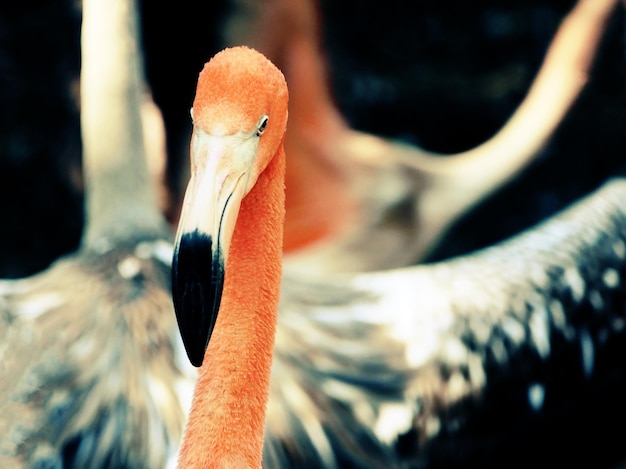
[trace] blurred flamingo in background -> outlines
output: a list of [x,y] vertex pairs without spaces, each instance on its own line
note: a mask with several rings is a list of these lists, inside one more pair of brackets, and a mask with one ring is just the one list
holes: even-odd
[[541,152],[583,89],[610,12],[615,9],[616,1],[580,1],[565,19],[546,54],[543,65],[524,101],[500,131],[485,143],[471,150],[455,155],[435,154],[416,147],[351,129],[338,110],[329,88],[326,59],[320,37],[321,19],[316,0],[246,2],[232,18],[227,39],[230,44],[247,44],[262,52],[284,72],[290,89],[290,116],[285,145],[288,157],[286,188],[285,260],[294,268],[342,272],[396,267],[413,264],[428,254],[457,219],[515,176]]
[[142,103],[147,103],[138,53],[135,1],[84,0],[83,5],[81,92],[81,115],[86,183],[86,225],[80,250],[56,262],[49,269],[33,277],[0,283],[1,340],[0,403],[0,467],[161,468],[177,449],[185,418],[184,388],[191,388],[196,373],[186,374],[187,365],[177,359],[181,339],[177,336],[170,295],[171,231],[160,212],[146,160],[142,124]]
[[201,368],[179,461],[180,467],[287,467],[496,467],[540,461],[545,464],[584,463],[607,467],[625,459],[620,436],[609,423],[626,415],[622,397],[626,381],[621,359],[626,331],[623,277],[626,270],[626,180],[615,180],[553,219],[502,244],[446,262],[394,270],[347,275],[306,275],[286,268],[281,284],[281,243],[283,219],[287,90],[282,73],[259,53],[238,46],[221,52],[205,66],[200,76],[192,113],[191,175],[179,224],[173,263],[173,296],[179,326],[191,363]]

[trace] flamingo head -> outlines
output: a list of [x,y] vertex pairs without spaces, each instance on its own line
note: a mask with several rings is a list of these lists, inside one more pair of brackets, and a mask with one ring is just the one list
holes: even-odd
[[185,195],[176,238],[172,269],[172,287],[175,310],[180,331],[189,359],[194,366],[200,366],[216,321],[220,305],[227,257],[241,201],[248,193],[282,144],[286,128],[287,114],[287,86],[282,73],[261,53],[246,47],[224,49],[208,62],[200,74],[192,110],[193,132],[190,149],[191,175]]

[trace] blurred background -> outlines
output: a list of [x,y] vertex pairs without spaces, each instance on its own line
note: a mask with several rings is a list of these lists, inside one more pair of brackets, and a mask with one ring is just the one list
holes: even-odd
[[[446,153],[466,150],[486,140],[498,130],[523,99],[559,23],[575,2],[571,0],[540,0],[420,1],[321,0],[322,30],[334,97],[342,113],[354,128],[410,142],[432,151]],[[75,0],[33,0],[29,2],[3,2],[0,6],[0,259],[0,278],[16,278],[33,274],[78,246],[83,226],[83,189],[78,99],[80,60],[80,2]],[[441,259],[494,243],[549,216],[616,174],[623,174],[626,164],[626,20],[623,8],[612,18],[592,71],[590,82],[547,148],[522,174],[458,222],[429,260]],[[236,0],[156,2],[140,1],[146,74],[155,101],[165,121],[167,160],[164,180],[170,197],[162,205],[169,218],[173,220],[182,194],[191,125],[189,115],[199,71],[213,54],[227,45],[225,27],[240,6]]]

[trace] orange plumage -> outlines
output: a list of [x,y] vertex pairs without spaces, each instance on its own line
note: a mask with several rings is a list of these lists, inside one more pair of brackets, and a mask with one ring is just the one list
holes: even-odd
[[[215,56],[205,67],[200,76],[194,107],[195,132],[204,132],[216,138],[244,133],[235,140],[245,141],[256,138],[253,130],[260,116],[268,115],[267,127],[260,137],[250,172],[259,173],[257,181],[241,202],[226,263],[224,284],[218,318],[201,367],[180,457],[180,467],[261,467],[262,443],[280,287],[284,215],[284,189],[285,157],[283,145],[287,114],[287,89],[282,73],[260,54],[252,49],[240,47],[226,50]],[[192,152],[192,168],[194,159],[200,157]]]

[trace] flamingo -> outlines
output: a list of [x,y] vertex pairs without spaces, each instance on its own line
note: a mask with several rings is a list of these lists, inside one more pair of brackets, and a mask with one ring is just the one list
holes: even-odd
[[81,115],[86,186],[86,224],[80,250],[61,259],[44,272],[28,278],[0,283],[0,467],[109,468],[162,468],[177,451],[185,419],[185,388],[190,391],[196,374],[176,356],[184,356],[171,305],[170,266],[173,236],[159,208],[147,165],[142,126],[142,104],[145,100],[138,51],[135,1],[84,0],[83,5],[81,91]]
[[242,45],[219,52],[202,69],[192,110],[191,172],[176,237],[172,267],[173,302],[181,335],[191,364],[200,368],[178,461],[182,468],[253,467],[499,467],[540,461],[546,464],[578,462],[601,467],[625,459],[620,433],[606,423],[625,416],[626,373],[620,359],[626,350],[626,306],[623,282],[626,265],[626,179],[617,178],[555,218],[500,245],[441,263],[370,273],[306,276],[285,267],[282,280],[282,225],[284,221],[285,136],[289,93],[282,73],[260,53]]
[[502,129],[484,144],[460,154],[442,155],[352,129],[337,109],[328,85],[327,66],[320,38],[320,20],[316,0],[270,0],[261,4],[252,2],[231,20],[228,43],[249,45],[263,53],[284,72],[290,91],[290,121],[285,143],[288,160],[286,186],[285,261],[293,268],[331,272],[361,271],[410,265],[421,260],[436,247],[445,232],[464,214],[517,175],[541,153],[584,87],[606,24],[618,2],[614,0],[583,0],[577,3],[561,24],[546,54],[543,65],[523,102]]

